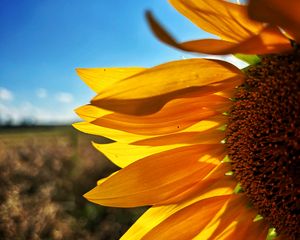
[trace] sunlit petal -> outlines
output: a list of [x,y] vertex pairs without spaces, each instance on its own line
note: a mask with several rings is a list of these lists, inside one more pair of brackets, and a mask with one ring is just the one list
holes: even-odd
[[288,51],[292,49],[290,42],[282,33],[277,27],[269,26],[264,27],[256,35],[252,35],[238,42],[230,42],[225,40],[209,39],[203,39],[190,41],[181,43],[176,41],[159,23],[150,13],[147,16],[150,25],[155,35],[163,42],[173,47],[186,51],[209,54],[215,54],[220,55],[237,53],[250,54],[263,54]]
[[181,13],[188,18],[197,25],[197,26],[206,31],[220,37],[221,39],[226,40],[230,42],[237,42],[242,41],[250,37],[259,33],[263,27],[263,24],[250,20],[247,16],[247,10],[246,6],[234,4],[223,0],[212,0],[208,1],[202,0],[192,0],[188,1],[182,0],[170,0],[171,4]]
[[[127,207],[158,204],[179,193],[188,188],[206,176],[215,168],[218,163],[224,156],[223,146],[215,144],[213,145],[196,145],[179,148],[156,154],[135,162],[126,167],[86,194],[84,196],[91,201],[102,205]],[[184,158],[185,165],[181,165]],[[145,169],[151,169],[151,171],[145,171]]]
[[196,59],[189,59],[179,61],[171,62],[151,68],[124,80],[117,81],[113,86],[109,86],[102,91],[92,100],[92,104],[102,108],[112,110],[123,113],[140,115],[152,113],[158,111],[167,102],[175,98],[186,97],[192,97],[193,94],[198,95],[207,92],[220,91],[226,87],[226,81],[234,82],[237,79],[241,80],[243,76],[241,71],[233,65],[218,60]]
[[77,73],[84,82],[93,90],[97,93],[101,91],[105,88],[112,85],[117,81],[128,78],[129,77],[139,73],[146,69],[147,68],[141,68],[133,67],[131,68],[78,68],[76,69]]
[[[124,167],[138,160],[151,155],[176,148],[193,144],[216,144],[220,143],[223,138],[224,140],[224,133],[217,129],[212,129],[201,133],[197,132],[185,132],[176,134],[166,135],[162,137],[155,137],[131,144],[125,143],[117,142],[106,144],[101,144],[93,143],[94,147],[104,154],[108,158],[115,164],[120,167]],[[204,134],[208,134],[205,138]]]
[[288,32],[296,41],[300,42],[300,1],[298,0],[290,0],[286,1],[278,0],[250,0],[248,9],[250,17],[256,20],[277,25],[288,31]]

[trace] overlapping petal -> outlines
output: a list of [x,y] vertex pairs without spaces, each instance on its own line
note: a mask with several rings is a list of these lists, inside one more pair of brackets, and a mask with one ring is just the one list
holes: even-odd
[[162,152],[187,145],[188,144],[178,144],[159,146],[154,147],[152,146],[142,146],[127,144],[128,143],[113,142],[115,143],[105,144],[98,144],[94,143],[95,148],[101,152],[116,165],[123,168],[136,161],[145,157]]
[[218,90],[227,90],[229,86],[232,87],[232,84],[236,84],[239,80],[235,81],[228,80],[223,82],[217,86],[211,88],[211,91],[216,91],[216,94],[210,94],[210,91],[206,92],[202,92],[194,93],[190,95],[186,95],[186,98],[173,99],[166,103],[159,112],[150,115],[137,117],[124,114],[120,114],[91,105],[85,105],[76,109],[76,113],[83,119],[87,121],[92,122],[97,125],[105,125],[105,122],[131,122],[137,124],[140,122],[147,124],[153,122],[159,122],[166,121],[172,117],[172,119],[176,115],[182,116],[189,112],[191,113],[197,109],[202,113],[210,109],[215,112],[223,112],[230,105],[230,101],[227,95],[225,98]]
[[300,0],[289,0],[285,1],[279,0],[249,0],[248,10],[250,17],[258,21],[274,24],[279,26],[284,29],[299,43],[300,41],[300,13],[299,15],[300,9]]
[[257,34],[250,35],[246,38],[238,42],[231,42],[226,40],[208,39],[203,39],[184,42],[180,43],[168,33],[150,13],[148,13],[147,17],[152,30],[157,37],[163,42],[169,45],[182,50],[192,52],[221,55],[228,54],[240,53],[247,54],[264,54],[281,52],[288,51],[292,49],[289,39],[285,37],[277,27],[271,26],[266,26],[262,28]]
[[[228,170],[228,166],[224,165],[225,166],[219,166],[208,175],[205,179],[206,184],[203,183],[202,187],[198,188],[199,194],[194,194],[186,197],[184,201],[179,201],[174,204],[165,204],[161,206],[156,206],[152,207],[141,216],[137,221],[125,234],[121,239],[123,240],[130,239],[141,239],[152,229],[157,226],[164,221],[174,214],[183,209],[193,204],[205,199],[209,199],[218,196],[230,196],[233,191],[232,183],[235,181],[230,177],[224,175],[227,170]],[[226,185],[229,180],[230,184]],[[224,200],[228,198],[226,197]],[[209,217],[212,218],[212,216]]]
[[210,95],[208,96],[191,98],[189,99],[180,99],[172,101],[164,106],[159,112],[149,115],[136,117],[136,116],[117,114],[111,114],[95,119],[91,123],[102,126],[107,128],[111,128],[125,131],[137,134],[148,135],[157,135],[168,134],[178,132],[191,126],[200,121],[225,112],[230,104],[229,100],[223,97],[215,95]]
[[268,230],[267,226],[263,221],[254,223],[253,220],[256,214],[256,210],[247,207],[247,200],[245,196],[241,194],[238,194],[231,198],[227,205],[218,213],[220,215],[215,215],[210,222],[203,231],[198,234],[194,239],[205,239],[209,240],[220,239],[228,240],[233,239],[265,240]]
[[[142,141],[139,141],[131,144],[119,142],[117,142],[106,144],[101,144],[93,143],[94,147],[101,152],[108,158],[116,165],[123,168],[136,161],[145,157],[161,152],[177,148],[194,144],[216,144],[220,143],[223,138],[224,140],[224,133],[218,129],[214,128],[206,131],[200,132],[187,132],[168,135],[160,137],[148,138]],[[202,135],[207,134],[206,137]]]
[[[167,218],[159,223],[143,236],[143,239],[152,239],[156,236],[163,237],[160,239],[205,239],[209,240],[220,239],[260,239],[265,239],[268,230],[265,224],[253,224],[252,220],[255,215],[255,211],[246,207],[245,204],[245,197],[241,195],[224,195],[208,198],[206,198],[188,205],[173,213]],[[227,219],[227,224],[224,224],[224,219]],[[253,234],[252,230],[257,231]],[[173,235],[175,231],[177,235]]]
[[[233,177],[226,174],[230,171],[230,167],[228,163],[224,163],[222,162],[217,165],[206,177],[192,186],[164,201],[160,202],[161,205],[165,205],[179,203],[183,202],[183,200],[196,198],[197,200],[202,199],[209,198],[213,196],[218,196],[232,194],[233,190],[236,185],[236,181]],[[186,200],[190,202],[192,200]]]
[[[126,143],[134,143],[137,145],[158,145],[156,143],[162,142],[164,136],[155,136],[151,137],[147,135],[136,134],[125,131],[115,129],[111,128],[108,128],[93,124],[89,122],[80,122],[78,123],[74,123],[73,126],[80,131],[86,133],[94,135],[102,136],[119,142]],[[213,117],[199,122],[187,128],[182,130],[178,133],[200,132],[207,130],[214,127],[221,127],[226,121],[226,116],[218,115]],[[182,135],[177,135],[177,138],[181,139]],[[172,135],[168,136],[172,138]]]
[[102,89],[92,101],[93,105],[106,109],[126,114],[143,115],[153,113],[160,110],[166,103],[175,98],[190,98],[196,96],[217,92],[230,87],[243,79],[243,74],[238,68],[228,63],[219,60],[197,59],[188,59],[186,60],[176,61],[163,64],[141,72],[130,77],[118,80],[114,84]]
[[[191,239],[204,229],[211,220],[212,216],[216,216],[222,207],[227,204],[230,199],[230,195],[226,195],[224,196],[218,196],[201,200],[186,207],[173,214],[168,218],[155,227],[142,238],[145,239],[155,239],[156,236],[158,236],[162,239],[168,239],[172,240],[181,239]],[[208,232],[205,232],[205,237],[209,237]]]
[[172,144],[196,144],[200,143],[204,144],[217,143],[224,139],[224,133],[220,129],[225,123],[223,116],[216,116],[218,117],[211,118],[200,122],[178,133],[170,134],[161,136],[157,136],[149,138],[145,138],[145,139],[134,142],[133,144],[137,145],[148,146],[160,146]]
[[89,104],[80,107],[76,109],[75,110],[76,114],[82,119],[88,122],[94,121],[95,119],[100,118],[102,117],[113,113],[112,111],[106,110]]
[[[222,144],[214,144],[206,145],[195,145],[178,148],[156,154],[150,156],[135,162],[126,167],[86,194],[85,197],[91,201],[100,204],[110,206],[128,207],[159,204],[159,203],[168,199],[199,182],[209,174],[220,162],[224,157],[224,149]],[[148,169],[152,171],[144,171]]]
[[82,132],[94,135],[101,136],[117,141],[128,143],[129,143],[145,139],[146,138],[144,135],[140,135],[126,132],[114,129],[107,128],[86,122],[79,122],[73,124],[73,127]]
[[212,0],[208,1],[202,0],[170,0],[170,2],[178,11],[189,19],[199,27],[204,30],[217,36],[224,40],[235,43],[240,42],[254,35],[257,35],[263,28],[263,24],[249,19],[247,15],[247,8],[246,6],[234,4],[227,1],[221,0]]
[[93,90],[97,93],[109,86],[111,86],[117,81],[127,78],[131,76],[139,73],[145,70],[147,68],[135,67],[130,67],[126,68],[80,68],[76,69],[77,73],[84,82]]

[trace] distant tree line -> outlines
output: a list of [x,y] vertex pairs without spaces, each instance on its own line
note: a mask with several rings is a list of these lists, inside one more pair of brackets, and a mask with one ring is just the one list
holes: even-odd
[[17,122],[15,121],[11,118],[1,118],[1,115],[0,118],[0,126],[3,127],[10,127],[19,126],[28,127],[35,126],[37,125],[37,121],[31,118],[25,118],[20,121]]

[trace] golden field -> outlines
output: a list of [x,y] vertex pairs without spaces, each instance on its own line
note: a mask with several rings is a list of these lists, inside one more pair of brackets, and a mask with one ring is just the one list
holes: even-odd
[[64,239],[84,239],[111,240],[118,239],[135,220],[140,216],[144,209],[125,209],[107,208],[90,203],[81,196],[93,187],[99,179],[108,175],[116,169],[109,161],[91,146],[91,141],[102,142],[107,140],[97,137],[92,137],[79,133],[71,127],[52,127],[0,128],[0,182],[1,186],[0,199],[0,239],[24,239],[28,240],[45,239],[59,240]]

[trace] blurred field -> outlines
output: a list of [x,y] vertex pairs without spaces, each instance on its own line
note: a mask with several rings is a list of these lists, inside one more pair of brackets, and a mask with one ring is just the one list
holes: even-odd
[[0,199],[0,239],[18,239],[22,240],[51,239],[55,240],[66,239],[84,239],[111,240],[118,239],[126,230],[142,213],[144,209],[123,209],[107,208],[90,203],[81,196],[95,185],[97,180],[108,175],[116,168],[90,145],[91,140],[99,142],[99,138],[92,137],[78,132],[70,127],[31,127],[29,128],[18,128],[0,129],[0,182],[1,186]]

